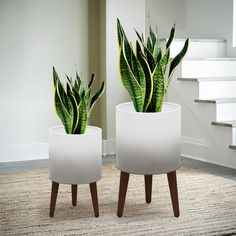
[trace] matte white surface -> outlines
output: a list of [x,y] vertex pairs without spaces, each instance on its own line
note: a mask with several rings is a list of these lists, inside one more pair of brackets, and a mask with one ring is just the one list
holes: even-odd
[[[226,55],[226,42],[222,40],[214,41],[213,39],[212,41],[205,39],[207,40],[202,39],[198,41],[199,40],[190,39],[189,43],[189,47],[186,56],[185,54],[185,58],[202,57],[225,57]],[[173,57],[177,55],[183,47],[184,45],[185,39],[174,39],[171,45],[170,52],[170,57]],[[162,41],[162,44],[166,44],[167,39],[166,41]]]
[[[53,102],[53,89],[52,66],[56,66],[60,76],[64,78],[64,73],[74,76],[77,65],[78,71],[82,71],[85,78],[87,78],[88,72],[88,36],[87,31],[88,22],[87,1],[81,0],[42,0],[38,1],[24,0],[0,0],[0,60],[1,64],[0,69],[0,105],[1,109],[0,126],[0,153],[7,154],[4,156],[0,155],[0,161],[8,159],[15,160],[22,160],[24,154],[27,159],[35,159],[35,157],[44,158],[44,144],[48,142],[48,129],[53,126],[59,125],[60,122],[55,113]],[[13,151],[6,151],[10,145]]]
[[224,81],[210,81],[204,82],[204,80],[203,79],[200,83],[199,81],[199,99],[216,98],[227,98],[236,97],[236,81],[232,81],[228,80]]
[[232,42],[233,38],[233,0],[161,0],[146,0],[146,27],[151,23],[152,26],[157,26],[159,30],[161,37],[169,37],[169,31],[173,24],[176,23],[176,36],[183,38],[187,37],[191,38],[195,38],[220,39],[227,39],[227,55],[236,56],[236,48],[233,48]]
[[231,129],[234,131],[232,132],[233,138],[232,136],[233,141],[232,144],[235,145],[236,145],[236,128]]
[[234,120],[236,120],[236,103],[224,103],[220,104],[216,104],[217,108],[217,117],[216,121]]
[[236,60],[229,59],[225,58],[221,59],[210,59],[210,58],[206,60],[203,58],[202,59],[188,60],[184,60],[182,63],[182,72],[181,77],[195,78],[198,77],[205,77],[210,76],[208,77],[221,76],[236,76],[236,69],[235,71],[236,65]]
[[[232,128],[214,126],[210,123],[219,119],[223,120],[227,114],[229,119],[233,111],[224,106],[226,104],[204,103],[198,103],[194,102],[194,99],[199,98],[199,87],[198,82],[177,81],[176,77],[181,77],[181,68],[178,69],[175,78],[173,78],[168,95],[168,101],[174,102],[180,104],[182,108],[182,136],[181,155],[188,157],[232,168],[236,168],[236,155],[235,150],[229,149],[229,145],[235,142],[235,135],[232,134]],[[223,107],[217,106],[219,105],[223,105]],[[222,113],[224,114],[220,114],[220,108]]]
[[106,50],[105,48],[106,56],[106,104],[107,138],[110,139],[115,139],[115,109],[116,105],[120,103],[129,101],[130,100],[126,92],[123,88],[120,81],[120,76],[118,68],[119,60],[119,52],[117,36],[117,18],[119,18],[130,41],[134,44],[137,37],[134,28],[140,32],[145,32],[145,0],[107,0],[106,3]]
[[49,163],[50,179],[55,182],[67,184],[84,184],[91,183],[97,181],[101,178],[102,154],[102,132],[100,128],[89,126],[86,129],[86,133],[81,135],[69,135],[65,133],[64,128],[60,126],[61,127],[56,127],[49,130]]
[[180,150],[181,128],[181,107],[175,104],[169,103],[165,103],[161,112],[157,113],[139,113],[134,110],[133,103],[125,103],[117,106],[116,109],[116,162],[117,168],[125,172],[137,174],[153,174],[166,173],[177,169],[180,165]]

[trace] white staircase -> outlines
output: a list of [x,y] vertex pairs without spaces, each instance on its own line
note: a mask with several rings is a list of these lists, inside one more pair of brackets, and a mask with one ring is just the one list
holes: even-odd
[[[201,160],[236,169],[236,58],[228,58],[226,54],[226,40],[202,40],[190,40],[188,53],[179,68],[172,81],[168,95],[168,101],[176,102],[182,106],[182,155],[188,157]],[[182,47],[184,40],[179,39],[173,42],[171,53],[172,56],[176,55]]]

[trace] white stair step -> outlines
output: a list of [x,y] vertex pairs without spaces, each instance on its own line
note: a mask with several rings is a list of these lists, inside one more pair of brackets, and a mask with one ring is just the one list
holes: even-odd
[[178,78],[176,79],[180,81],[193,82],[208,82],[223,81],[236,81],[236,76],[234,77],[224,76],[220,76],[222,77],[206,77],[190,78],[186,78],[180,77],[182,78]]
[[182,61],[182,65],[181,67],[182,73],[182,77],[187,78],[209,77],[232,77],[236,76],[236,58],[196,58],[192,59],[186,59]]
[[216,106],[216,121],[234,120],[236,120],[236,98],[222,98],[220,99],[196,99],[193,101],[200,103],[206,103],[215,104]]
[[[226,55],[226,41],[222,39],[191,39],[190,38],[188,51],[185,57],[185,58],[206,57],[225,57]],[[183,47],[185,40],[186,39],[174,39],[171,45],[170,52],[170,56],[173,57],[177,55]],[[162,39],[161,42],[162,42],[164,46],[168,39]]]
[[179,81],[192,82],[198,82],[199,90],[199,99],[218,98],[227,98],[236,97],[236,77],[200,77],[198,78],[178,78]]
[[236,128],[236,120],[231,120],[233,121],[226,121],[216,122],[212,122],[212,125],[219,126],[227,127]]
[[229,148],[232,149],[236,150],[236,145],[229,145]]
[[230,128],[232,129],[232,145],[236,145],[236,120],[227,120],[229,121],[212,122],[211,124],[215,126],[218,126]]
[[231,97],[233,98],[227,98],[211,99],[195,99],[195,102],[206,103],[222,104],[235,103],[236,103],[236,97]]

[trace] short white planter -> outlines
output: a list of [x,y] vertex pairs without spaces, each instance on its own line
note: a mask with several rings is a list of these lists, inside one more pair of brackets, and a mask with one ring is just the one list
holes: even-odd
[[139,113],[134,110],[133,103],[127,103],[121,104],[116,107],[116,164],[118,169],[124,172],[129,173],[145,175],[151,175],[172,172],[180,167],[180,155],[181,133],[181,108],[178,104],[164,102],[162,112],[156,113]]
[[86,184],[95,182],[101,179],[102,155],[102,132],[100,128],[91,126],[87,126],[85,134],[66,134],[63,127],[60,126],[49,129],[49,167],[50,179],[54,182],[66,184]]

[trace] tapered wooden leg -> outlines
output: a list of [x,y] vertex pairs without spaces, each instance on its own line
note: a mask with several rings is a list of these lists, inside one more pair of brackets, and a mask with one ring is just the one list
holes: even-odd
[[76,206],[77,202],[77,185],[71,185],[72,195],[72,205],[75,206]]
[[50,209],[50,217],[53,217],[54,215],[55,208],[56,204],[57,197],[59,185],[59,183],[53,182],[52,183],[51,194]]
[[99,217],[99,208],[98,201],[97,190],[97,186],[96,182],[88,184],[90,185],[90,189],[92,201],[94,210],[95,217]]
[[145,191],[146,199],[146,203],[150,203],[151,202],[152,192],[152,175],[146,175],[144,176],[145,178]]
[[177,182],[176,175],[176,171],[172,171],[174,172],[167,173],[168,180],[171,197],[173,210],[174,211],[174,215],[175,217],[179,217],[180,213],[179,212],[179,206],[178,195]]
[[117,216],[120,217],[124,214],[123,213],[125,201],[127,190],[129,178],[130,174],[128,173],[122,172],[121,170],[120,177],[120,181],[119,192],[118,205]]

